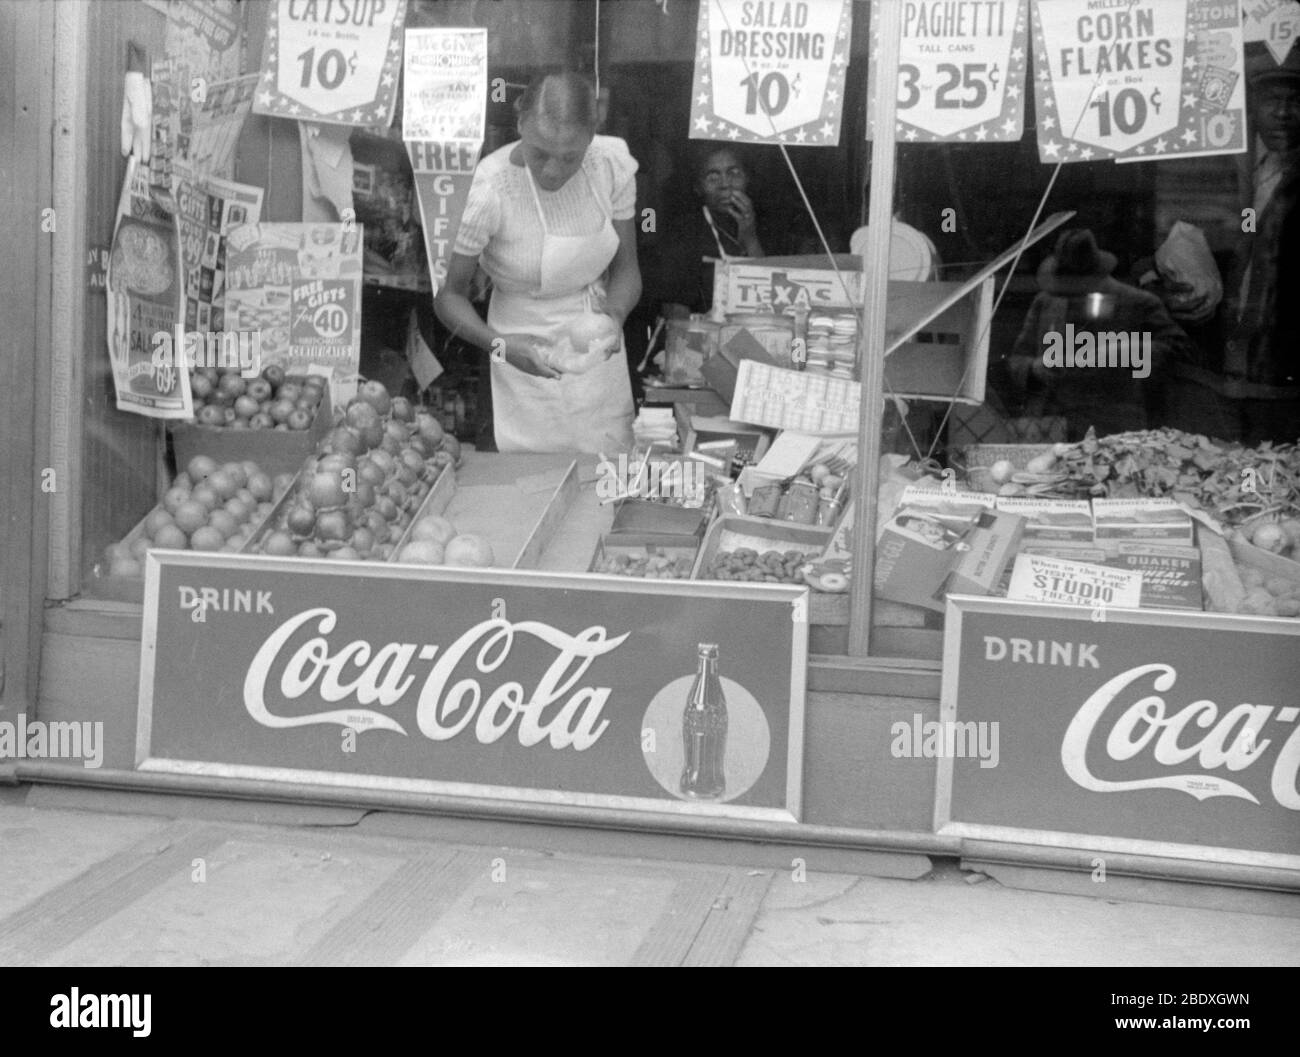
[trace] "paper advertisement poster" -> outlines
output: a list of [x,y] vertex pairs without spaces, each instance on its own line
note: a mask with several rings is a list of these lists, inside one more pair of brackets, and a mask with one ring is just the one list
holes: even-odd
[[[900,49],[895,139],[905,142],[1017,142],[1023,131],[1025,81],[1028,50],[1028,0],[996,0],[978,3],[905,3]],[[867,140],[875,139],[874,112],[876,90],[875,57],[879,49],[877,20],[872,20],[872,60],[869,69]]]
[[1007,597],[1015,600],[1059,603],[1092,607],[1138,608],[1141,600],[1142,573],[1026,554],[1016,556]]
[[234,227],[227,236],[226,331],[259,332],[263,366],[278,365],[295,374],[307,374],[315,366],[329,371],[332,406],[343,407],[356,393],[360,354],[361,281],[363,250],[361,225],[269,223]]
[[251,110],[259,75],[253,74],[210,85],[203,102],[194,108],[188,143],[181,152],[193,173],[227,178],[232,172],[235,149],[246,118]]
[[1217,0],[1138,0],[1120,7],[1034,1],[1032,14],[1036,104],[1040,161],[1045,163],[1105,160],[1136,161],[1243,152],[1246,148],[1241,12],[1238,5]]
[[169,340],[181,318],[183,295],[182,259],[177,221],[171,197],[163,189],[150,187],[147,170],[133,153],[129,158],[109,260],[107,278],[107,340],[116,393],[116,408],[156,418],[191,418],[193,411],[186,372],[168,358],[156,363],[155,351],[160,348],[159,334]]
[[839,140],[852,14],[850,0],[780,0],[758,3],[741,0],[704,0],[699,7],[699,27],[692,93],[690,138],[753,143],[836,146]]
[[277,0],[271,14],[260,84],[253,104],[256,113],[327,123],[386,128],[391,124],[402,60],[402,35],[406,12],[406,0],[363,0],[351,4],[316,2],[309,0]]
[[402,134],[405,141],[465,141],[480,143],[484,140],[487,97],[487,31],[483,29],[412,29],[406,31],[405,61],[403,79]]
[[185,301],[184,324],[187,331],[220,332],[225,330],[225,276],[227,252],[226,239],[232,228],[245,224],[256,224],[260,219],[263,189],[216,178],[196,179],[180,168],[177,184],[179,226],[185,270]]
[[447,267],[468,195],[481,145],[474,143],[452,143],[420,142],[407,144],[419,202],[430,274],[435,293],[445,278]]
[[857,433],[861,398],[861,383],[844,379],[778,368],[752,360],[741,360],[729,416],[735,421],[778,429],[793,429],[806,434]]
[[186,86],[197,89],[237,77],[240,72],[240,51],[239,12],[235,0],[176,0],[168,5],[165,51],[168,57],[188,69],[191,78],[199,79],[200,83]]

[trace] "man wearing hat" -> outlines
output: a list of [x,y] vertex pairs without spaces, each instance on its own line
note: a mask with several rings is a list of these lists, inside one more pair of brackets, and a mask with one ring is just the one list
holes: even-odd
[[[1061,233],[1053,253],[1039,266],[1037,277],[1040,288],[1011,352],[1011,377],[1027,392],[1026,415],[1065,415],[1071,440],[1081,439],[1091,425],[1099,435],[1148,428],[1156,412],[1162,369],[1173,355],[1185,355],[1189,341],[1157,296],[1113,279],[1116,256],[1099,248],[1090,229],[1076,229]],[[1072,352],[1090,346],[1096,351],[1092,366],[1063,364],[1056,353],[1066,344]],[[1118,347],[1112,337],[1121,337],[1130,358],[1128,364],[1102,365],[1101,351]]]
[[1254,229],[1243,232],[1225,290],[1222,357],[1201,355],[1198,362],[1181,362],[1176,366],[1169,425],[1254,444],[1264,440],[1293,441],[1300,437],[1300,208],[1300,48],[1293,47],[1282,65],[1277,64],[1262,43],[1246,47],[1247,90],[1254,135],[1253,167],[1250,190]]

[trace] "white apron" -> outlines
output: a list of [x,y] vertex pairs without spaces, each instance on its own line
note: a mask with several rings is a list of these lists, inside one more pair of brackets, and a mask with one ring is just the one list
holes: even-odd
[[[567,374],[556,380],[530,375],[509,364],[492,360],[491,373],[495,441],[501,452],[618,452],[632,449],[633,406],[624,345],[606,361],[585,374]],[[602,278],[620,244],[609,213],[591,188],[604,217],[602,227],[592,235],[564,236],[550,234],[530,172],[524,167],[542,227],[541,288],[536,296],[494,289],[488,312],[488,324],[500,334],[528,334],[549,342],[561,337],[575,318],[592,309],[596,298],[604,293]]]

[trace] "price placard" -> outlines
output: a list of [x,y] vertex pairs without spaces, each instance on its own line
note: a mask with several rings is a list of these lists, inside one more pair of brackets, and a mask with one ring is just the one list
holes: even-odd
[[1243,152],[1246,148],[1241,10],[1236,4],[1212,0],[1133,0],[1123,6],[1095,7],[1033,0],[1035,88],[1040,160],[1051,163],[1103,160],[1136,161]]
[[355,0],[350,4],[326,0],[277,0],[268,29],[261,81],[254,102],[253,112],[315,122],[385,128],[391,124],[402,55],[402,36],[407,0]]
[[1138,608],[1141,600],[1142,573],[1041,556],[1021,554],[1016,557],[1007,597],[1011,599],[1079,605],[1093,607]]
[[838,145],[851,26],[850,0],[776,0],[772,2],[744,2],[740,0],[708,0],[700,5],[690,138],[743,142],[833,146]]
[[[1015,142],[1022,136],[1028,37],[1028,0],[970,0],[961,3],[905,3],[899,62],[895,139],[908,142]],[[872,19],[872,60],[869,70],[867,139],[875,139],[874,117],[879,19]]]
[[1263,42],[1279,65],[1284,63],[1289,52],[1300,35],[1300,0],[1247,0],[1243,7],[1244,23],[1244,39],[1246,43]]

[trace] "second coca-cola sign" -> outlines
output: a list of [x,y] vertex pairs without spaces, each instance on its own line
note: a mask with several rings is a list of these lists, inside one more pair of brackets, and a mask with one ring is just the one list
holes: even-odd
[[[459,570],[152,552],[147,573],[136,764],[141,770],[587,806],[791,821],[799,818],[807,622],[807,591],[784,586],[729,586],[508,572]],[[691,759],[721,760],[721,777],[702,786]],[[696,684],[706,646],[712,647],[717,677]],[[688,707],[707,707],[712,721],[704,726],[687,722]]]
[[1133,610],[1094,610],[1001,600],[964,598],[950,601],[943,689],[943,721],[998,728],[998,766],[981,768],[979,759],[941,759],[935,825],[942,832],[981,838],[1203,858],[1265,866],[1300,868],[1300,623],[1272,619]]

